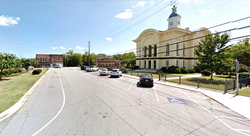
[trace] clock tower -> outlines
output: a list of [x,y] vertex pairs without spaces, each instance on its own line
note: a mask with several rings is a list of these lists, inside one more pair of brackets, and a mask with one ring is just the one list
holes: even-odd
[[168,21],[168,29],[179,28],[180,28],[180,25],[181,21],[180,23],[181,17],[180,15],[176,13],[177,7],[175,7],[175,4],[172,9],[172,12],[169,17],[167,21]]

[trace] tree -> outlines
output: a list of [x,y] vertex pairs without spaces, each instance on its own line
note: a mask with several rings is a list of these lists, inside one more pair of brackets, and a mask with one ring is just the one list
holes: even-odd
[[221,34],[219,32],[215,34],[208,33],[205,38],[206,39],[201,39],[201,41],[198,45],[194,50],[194,54],[197,55],[197,59],[196,66],[198,69],[210,72],[211,76],[211,81],[213,78],[213,73],[216,72],[220,72],[229,69],[226,64],[231,62],[226,58],[231,57],[228,55],[230,54],[225,52],[228,48],[226,44],[229,42],[229,36],[227,33]]
[[39,64],[36,59],[31,59],[33,58],[27,59],[24,58],[22,59],[21,60],[22,67],[23,65],[26,70],[27,72],[28,70],[28,66],[34,66]]
[[247,39],[241,40],[236,44],[233,44],[235,45],[231,47],[231,52],[233,53],[233,57],[235,60],[238,59],[240,63],[249,67],[250,67],[250,58],[249,60],[250,54],[250,47],[249,38],[245,38]]
[[19,59],[13,54],[5,53],[0,53],[0,81],[1,79],[3,70],[6,69],[18,67],[20,67],[20,63],[21,64]]

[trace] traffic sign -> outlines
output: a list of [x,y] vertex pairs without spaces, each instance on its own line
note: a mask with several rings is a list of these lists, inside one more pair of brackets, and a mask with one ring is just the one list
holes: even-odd
[[188,105],[186,101],[185,103],[185,100],[181,99],[169,98],[167,98],[170,103],[173,103],[184,104]]

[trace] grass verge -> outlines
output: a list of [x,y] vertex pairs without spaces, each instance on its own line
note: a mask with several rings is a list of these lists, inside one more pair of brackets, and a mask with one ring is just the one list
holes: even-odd
[[[239,95],[250,97],[250,87],[246,88],[239,90]],[[234,92],[229,93],[231,94],[235,94],[236,96],[237,92],[238,91],[234,91]]]
[[0,113],[1,113],[16,103],[35,83],[41,76],[47,72],[47,69],[42,69],[42,72],[43,74],[36,75],[32,75],[32,70],[28,72],[18,76],[14,77],[4,77],[0,82]]

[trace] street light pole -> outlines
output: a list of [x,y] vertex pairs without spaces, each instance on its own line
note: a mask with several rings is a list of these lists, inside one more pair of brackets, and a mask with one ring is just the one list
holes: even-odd
[[90,68],[90,41],[88,41],[89,49],[89,60],[88,65]]

